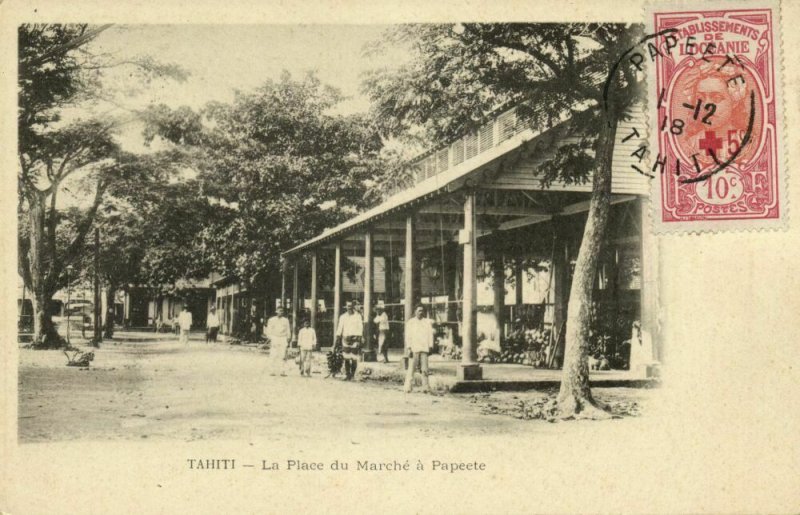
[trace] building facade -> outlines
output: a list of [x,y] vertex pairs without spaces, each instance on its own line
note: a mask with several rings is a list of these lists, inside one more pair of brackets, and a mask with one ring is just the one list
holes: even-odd
[[[387,307],[398,331],[417,303],[427,304],[443,338],[449,338],[461,347],[460,379],[480,378],[477,351],[479,340],[495,339],[501,346],[512,330],[539,327],[550,341],[550,365],[557,366],[563,340],[572,270],[578,253],[589,206],[591,182],[545,184],[536,167],[561,143],[578,140],[567,120],[541,131],[529,127],[510,109],[474,132],[427,152],[412,162],[414,182],[373,208],[285,252],[286,273],[294,273],[292,306],[297,306],[301,295],[313,306],[319,304],[319,262],[333,262],[330,323],[323,331],[332,334],[345,296],[345,265],[354,259],[362,290],[359,297],[368,320],[379,302]],[[615,144],[610,221],[595,283],[593,315],[594,352],[619,358],[634,374],[660,358],[655,298],[657,264],[648,226],[648,179],[632,167],[639,141],[627,140]],[[619,123],[618,134],[625,134],[643,122],[642,116],[635,113],[629,121]],[[298,267],[311,268],[304,292],[298,292]],[[366,323],[365,340],[372,341],[373,326]],[[320,322],[319,313],[308,313],[314,326]],[[291,309],[296,321],[299,309]]]

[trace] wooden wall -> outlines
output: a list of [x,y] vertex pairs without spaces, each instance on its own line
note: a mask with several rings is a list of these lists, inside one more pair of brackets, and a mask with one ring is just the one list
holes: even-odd
[[[613,193],[624,194],[649,195],[649,179],[632,168],[631,164],[638,164],[638,157],[631,154],[646,142],[644,111],[637,111],[630,120],[620,122],[615,145],[612,184]],[[544,150],[537,152],[537,148],[551,148],[553,138],[561,139],[564,143],[579,141],[579,137],[562,134],[555,136],[559,131],[553,128],[550,134],[543,135],[531,141],[530,148],[534,149],[529,157],[522,159],[520,163],[508,170],[501,172],[493,181],[493,186],[510,189],[542,190],[541,177],[537,175],[536,168],[550,155]],[[550,187],[550,191],[581,191],[589,192],[591,188],[591,176],[586,184],[575,184],[567,185],[562,182],[555,182]],[[625,142],[621,141],[632,133],[635,127],[640,137],[632,137]],[[638,166],[643,170],[648,171],[646,158]]]

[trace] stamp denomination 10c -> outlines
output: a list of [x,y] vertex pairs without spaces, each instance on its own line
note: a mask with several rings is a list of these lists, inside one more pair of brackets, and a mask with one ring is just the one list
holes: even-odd
[[704,10],[652,10],[653,32],[665,34],[653,51],[654,75],[650,95],[650,136],[658,155],[652,156],[655,187],[653,201],[656,206],[655,227],[657,232],[763,228],[780,225],[785,217],[784,186],[782,107],[780,92],[780,36],[773,31],[779,14],[776,6],[736,8],[737,4],[727,4],[728,8],[710,10],[703,4]]

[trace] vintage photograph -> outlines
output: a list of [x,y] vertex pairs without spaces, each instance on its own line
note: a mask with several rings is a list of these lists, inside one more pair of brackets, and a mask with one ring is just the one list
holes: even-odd
[[[616,141],[616,133],[643,126],[644,89],[631,72],[614,77],[614,112],[605,110],[603,88],[614,62],[643,27],[620,24],[464,24],[375,26],[216,26],[29,24],[19,26],[19,441],[77,439],[192,439],[242,436],[242,424],[269,427],[277,421],[296,432],[312,432],[321,421],[317,405],[344,402],[353,425],[361,428],[379,411],[403,432],[418,432],[420,418],[447,416],[471,424],[482,415],[501,416],[504,431],[528,431],[527,425],[561,419],[639,416],[658,380],[661,343],[657,336],[656,257],[648,246],[648,179],[629,166],[639,140]],[[411,415],[386,408],[409,395],[418,406]],[[287,393],[266,406],[258,400],[263,391]],[[229,53],[216,46],[198,47],[197,41],[229,42]],[[447,398],[435,406],[422,393]]]
[[[5,441],[14,465],[3,475],[10,513],[128,513],[142,496],[141,513],[173,513],[195,499],[197,513],[393,512],[408,513],[651,513],[791,511],[794,478],[751,478],[741,470],[792,467],[800,441],[785,439],[776,428],[798,427],[793,405],[750,399],[751,387],[785,395],[796,374],[772,337],[798,329],[790,286],[775,274],[797,248],[790,229],[784,90],[797,103],[783,77],[778,3],[724,7],[648,6],[626,16],[564,15],[560,21],[532,21],[531,16],[461,17],[457,10],[430,21],[393,16],[331,21],[273,20],[254,8],[253,18],[173,17],[145,22],[100,16],[80,20],[30,14],[5,28],[16,39],[14,78],[16,150],[16,245],[8,243],[8,268],[15,257],[16,339],[5,353],[11,416]],[[39,471],[59,489],[59,502],[31,485]],[[758,454],[767,440],[784,447]]]

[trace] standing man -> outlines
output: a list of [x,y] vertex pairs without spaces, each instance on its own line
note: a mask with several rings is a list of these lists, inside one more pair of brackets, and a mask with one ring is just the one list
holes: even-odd
[[189,310],[188,305],[184,304],[182,311],[178,318],[178,325],[180,329],[180,335],[179,342],[183,343],[188,345],[189,337],[189,332],[191,328],[192,324],[192,314]]
[[379,305],[375,307],[377,314],[374,320],[378,330],[378,354],[383,356],[384,363],[388,363],[388,345],[387,338],[390,327],[388,316],[384,310],[383,306]]
[[425,318],[424,306],[416,306],[415,316],[408,320],[405,325],[405,342],[406,352],[410,354],[410,358],[405,380],[404,391],[407,393],[411,392],[415,369],[419,367],[422,377],[423,391],[427,392],[429,388],[428,371],[428,356],[433,346],[433,327],[430,319]]
[[274,376],[279,372],[281,376],[285,376],[284,365],[288,348],[288,343],[291,336],[291,329],[289,321],[285,316],[283,307],[279,306],[276,310],[276,314],[268,320],[265,334],[270,343],[270,375]]
[[210,312],[207,317],[207,324],[206,343],[212,342],[216,344],[220,323],[219,319],[216,313],[216,307],[212,305]]
[[317,344],[317,339],[315,329],[310,326],[310,321],[306,318],[303,323],[303,327],[298,333],[298,346],[300,350],[300,372],[301,376],[311,377],[311,370],[312,354]]
[[337,331],[337,339],[341,340],[345,371],[346,375],[345,380],[352,380],[356,371],[359,348],[363,338],[363,329],[364,331],[363,319],[360,313],[355,310],[353,302],[346,302],[346,312],[340,316]]

